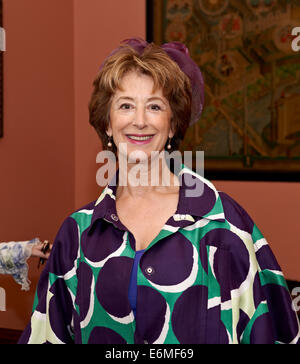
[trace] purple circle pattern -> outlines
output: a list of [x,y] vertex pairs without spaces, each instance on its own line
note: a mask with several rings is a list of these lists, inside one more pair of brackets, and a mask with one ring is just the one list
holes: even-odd
[[131,307],[128,300],[129,275],[125,273],[132,270],[133,259],[126,257],[114,257],[109,259],[100,271],[97,280],[95,289],[97,297],[100,303],[107,312],[112,315],[119,318],[124,317],[129,315],[131,311]]
[[[239,287],[247,277],[250,268],[249,253],[243,241],[232,231],[225,229],[214,229],[209,232],[201,239],[200,244],[207,245],[211,245],[217,248],[214,258],[214,271],[217,279],[221,287],[228,287],[228,274],[221,268],[225,266],[223,258],[230,259],[229,265],[230,263],[231,277],[230,277],[232,285],[229,289],[235,289]],[[234,256],[238,259],[233,260]]]
[[250,216],[248,214],[240,205],[224,192],[219,192],[224,210],[225,215],[227,220],[232,224],[238,228],[249,233],[250,234],[252,234],[254,223]]
[[91,290],[93,275],[92,269],[89,266],[89,265],[83,262],[80,262],[77,273],[80,278],[79,280],[78,287],[78,293],[76,298],[76,302],[80,302],[80,320],[83,320],[86,316],[88,312],[90,304]]
[[[225,327],[220,318],[220,312],[219,308],[212,308],[207,311],[208,291],[207,286],[192,286],[185,291],[177,300],[175,304],[172,316],[172,325],[174,333],[181,345],[182,344],[196,344],[203,343],[206,339],[203,334],[206,322],[206,315],[210,317],[209,322],[213,324],[216,330],[214,336],[209,339],[224,342],[228,341]],[[217,331],[219,335],[215,335]]]
[[264,313],[256,319],[252,327],[250,337],[250,344],[272,344],[274,343],[274,339],[272,333],[270,330],[271,324],[269,315],[266,313]]
[[165,238],[162,244],[156,244],[151,249],[151,254],[147,254],[147,252],[141,257],[140,265],[143,273],[147,279],[155,284],[162,285],[175,285],[180,283],[186,279],[190,275],[193,265],[193,247],[190,241],[184,237],[176,240],[173,236],[171,239]]
[[114,228],[113,232],[114,236],[112,236],[112,231],[107,228],[105,224],[97,224],[100,231],[101,237],[101,241],[99,241],[98,235],[95,234],[88,237],[87,239],[84,235],[88,234],[88,230],[83,233],[82,244],[81,244],[84,255],[87,259],[93,262],[98,262],[103,260],[118,249],[119,249],[122,243],[123,243],[123,239],[124,231],[119,230]]
[[[272,304],[268,307],[270,312],[270,316],[272,319],[273,326],[275,323],[275,331],[277,334],[276,340],[280,342],[288,343],[292,341],[296,336],[298,332],[298,324],[294,318],[295,312],[287,306],[290,304],[290,294],[287,288],[276,284],[267,284],[262,287],[266,296]],[[283,322],[288,323],[288,325],[283,325],[278,322],[278,317],[282,323]],[[286,302],[286,307],[282,307],[282,302]]]
[[268,269],[277,271],[281,271],[281,269],[275,258],[269,246],[268,245],[264,245],[257,251],[256,256],[259,262],[260,262],[260,266],[261,270]]
[[[202,192],[201,196],[197,196],[197,215],[204,216],[210,212],[214,206],[216,202],[216,195],[214,190],[208,186],[208,185],[198,178],[194,177],[190,174],[184,174],[182,183],[184,183],[187,191],[191,191],[189,193],[195,193],[198,191]],[[195,199],[190,197],[184,197],[187,204],[190,204],[189,210],[192,211],[195,209],[194,202]],[[187,186],[191,186],[190,188]]]
[[[70,336],[67,327],[71,324],[73,307],[71,298],[66,285],[63,279],[58,278],[52,286],[50,291],[53,295],[49,303],[49,315],[51,327],[54,332],[59,339],[63,342],[70,342]],[[64,325],[61,324],[63,321]]]
[[[77,258],[79,245],[78,238],[78,229],[75,219],[68,217],[64,223],[58,233],[53,246],[51,254],[56,256],[56,260],[50,260],[49,269],[51,272],[59,276],[64,275],[71,270],[74,266],[74,262]],[[72,241],[72,244],[63,244],[64,241]]]
[[[166,301],[162,295],[157,291],[153,288],[145,286],[139,286],[137,294],[137,302],[136,321],[137,323],[135,339],[135,343],[144,343],[144,339],[150,344],[157,340],[161,332],[165,322],[165,318],[167,307]],[[151,327],[151,330],[148,329]]]

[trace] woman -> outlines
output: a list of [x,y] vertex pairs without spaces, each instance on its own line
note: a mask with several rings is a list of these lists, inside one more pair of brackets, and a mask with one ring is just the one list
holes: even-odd
[[[31,321],[22,335],[20,343],[105,343],[109,344],[132,343],[273,343],[277,342],[294,343],[299,342],[299,324],[281,271],[266,241],[247,213],[226,194],[218,192],[212,184],[183,165],[178,169],[175,164],[167,184],[164,176],[169,166],[164,158],[158,158],[154,152],[177,149],[189,124],[199,119],[203,103],[203,80],[197,65],[192,61],[184,45],[177,43],[166,44],[160,47],[135,39],[126,41],[105,60],[95,81],[90,106],[90,122],[94,126],[106,148],[118,154],[119,169],[98,199],[75,212],[66,219],[58,233],[51,255],[40,280]],[[192,179],[202,194],[189,193]],[[160,181],[153,186],[151,177]],[[141,183],[135,183],[137,175]]]
[[12,275],[16,282],[21,285],[22,290],[29,290],[30,282],[28,279],[28,269],[27,260],[30,256],[34,256],[43,259],[48,259],[50,253],[44,253],[43,250],[46,242],[42,242],[37,238],[28,241],[0,243],[0,274],[8,274]]

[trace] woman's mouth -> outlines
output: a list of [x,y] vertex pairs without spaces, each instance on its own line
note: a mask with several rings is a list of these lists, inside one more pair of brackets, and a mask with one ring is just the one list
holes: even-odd
[[155,135],[143,135],[129,134],[131,135],[126,135],[130,143],[137,144],[146,144],[150,143],[150,142],[154,136]]

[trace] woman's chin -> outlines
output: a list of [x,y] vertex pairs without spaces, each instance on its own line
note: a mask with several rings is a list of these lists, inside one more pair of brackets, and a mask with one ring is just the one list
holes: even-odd
[[151,154],[144,152],[146,151],[138,150],[134,150],[128,153],[128,163],[144,163],[148,162],[151,158]]

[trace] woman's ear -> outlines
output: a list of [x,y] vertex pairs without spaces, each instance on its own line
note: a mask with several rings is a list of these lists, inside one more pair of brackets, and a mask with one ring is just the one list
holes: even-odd
[[108,126],[106,132],[107,136],[111,137],[112,135],[112,129],[110,125],[110,123],[108,123]]
[[175,134],[175,127],[173,121],[171,120],[169,133],[168,137],[169,135],[169,138],[173,138],[173,137]]

